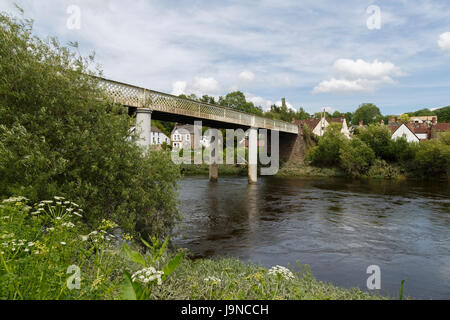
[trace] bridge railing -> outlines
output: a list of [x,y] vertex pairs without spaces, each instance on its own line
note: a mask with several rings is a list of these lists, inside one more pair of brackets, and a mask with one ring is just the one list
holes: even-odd
[[130,107],[145,108],[150,108],[157,111],[182,115],[236,124],[245,126],[262,128],[267,129],[298,134],[298,126],[284,121],[274,120],[242,112],[229,108],[200,102],[188,99],[181,98],[176,96],[147,89],[103,78],[99,78],[100,86],[115,103],[119,103]]

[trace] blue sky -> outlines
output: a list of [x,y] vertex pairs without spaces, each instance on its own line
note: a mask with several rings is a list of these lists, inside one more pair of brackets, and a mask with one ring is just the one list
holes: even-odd
[[[1,0],[0,9],[15,13],[12,3],[17,2],[25,11],[25,16],[35,20],[35,32],[41,36],[56,36],[64,43],[79,41],[81,53],[86,55],[95,50],[106,77],[168,93],[192,93],[219,96],[235,90],[243,91],[248,99],[265,108],[285,97],[291,107],[298,109],[301,105],[309,112],[316,112],[325,107],[329,110],[354,111],[363,101],[377,104],[384,114],[398,114],[427,107],[432,108],[450,105],[450,1],[410,1],[406,0],[386,1],[322,1],[318,0],[288,1],[274,0],[252,1],[181,1],[61,0],[17,1]],[[67,11],[72,5],[79,9],[79,19]],[[373,5],[380,9],[380,17],[377,21]],[[79,20],[79,28],[73,28]]]

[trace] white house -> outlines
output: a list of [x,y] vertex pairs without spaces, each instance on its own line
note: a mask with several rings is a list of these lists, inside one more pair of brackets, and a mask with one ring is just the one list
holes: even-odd
[[172,145],[173,149],[177,150],[181,149],[185,147],[189,147],[193,148],[194,140],[194,126],[192,125],[182,125],[176,124],[171,134]]
[[[151,138],[150,144],[153,145],[161,145],[165,143],[169,145],[170,145],[170,138],[165,135],[160,129],[155,126],[152,126],[151,129],[150,139]],[[132,135],[132,140],[133,142],[136,138],[134,136],[137,127],[133,127],[129,130]]]
[[421,139],[410,129],[410,127],[404,124],[400,124],[402,125],[393,125],[389,126],[389,129],[393,132],[392,139],[394,140],[403,137],[405,137],[408,142],[420,142]]
[[327,127],[332,123],[341,123],[342,127],[341,131],[349,140],[350,138],[350,131],[346,120],[345,117],[337,118],[327,118],[323,117],[320,119],[298,120],[292,122],[298,125],[305,125],[305,124],[311,129],[314,134],[320,137],[325,133]]

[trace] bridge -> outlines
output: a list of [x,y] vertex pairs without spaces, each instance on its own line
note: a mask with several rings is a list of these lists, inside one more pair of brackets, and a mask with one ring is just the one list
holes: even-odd
[[[130,113],[136,113],[136,127],[140,133],[138,143],[147,148],[150,144],[151,119],[189,124],[201,120],[205,127],[225,129],[236,129],[241,128],[249,131],[249,183],[257,183],[257,158],[257,129],[274,130],[280,132],[280,157],[287,159],[299,148],[299,128],[296,124],[266,118],[243,112],[230,108],[182,98],[172,95],[104,78],[98,78],[100,86],[113,102],[129,107]],[[217,180],[218,176],[217,165],[213,164],[210,168],[210,180]]]

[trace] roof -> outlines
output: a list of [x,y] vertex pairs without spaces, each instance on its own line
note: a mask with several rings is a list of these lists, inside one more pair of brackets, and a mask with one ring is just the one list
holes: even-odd
[[413,125],[402,124],[400,125],[389,125],[388,127],[391,131],[393,135],[400,127],[404,126],[409,129],[412,134],[419,140],[421,139],[418,137],[417,137],[416,133],[414,129],[415,129]]
[[393,135],[401,126],[402,125],[400,125],[388,125],[388,127],[390,130]]
[[162,130],[155,126],[151,126],[151,132],[162,133],[163,133]]
[[339,117],[341,118],[326,118],[327,122],[330,123],[343,123],[345,119],[344,117]]
[[433,130],[435,130],[441,132],[448,131],[446,132],[450,131],[450,123],[438,123],[432,126]]
[[295,124],[299,126],[301,125],[305,125],[306,124],[310,129],[314,129],[320,123],[320,119],[309,119],[307,120],[297,120],[293,121],[293,124]]
[[194,134],[194,125],[186,124],[184,125],[176,124],[173,130],[172,129],[172,134],[177,130],[183,129],[188,131],[190,134]]

